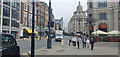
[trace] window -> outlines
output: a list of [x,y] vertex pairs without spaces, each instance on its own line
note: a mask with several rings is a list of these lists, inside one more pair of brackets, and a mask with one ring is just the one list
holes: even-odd
[[19,12],[20,8],[19,6],[21,5],[18,3],[17,4],[17,8]]
[[43,22],[42,18],[41,17],[40,22]]
[[91,25],[92,21],[92,14],[89,14],[89,22]]
[[14,8],[18,7],[17,4],[17,2],[13,1],[12,3],[12,7],[16,7]]
[[6,1],[8,2],[4,2],[2,3],[10,6],[10,1]]
[[32,9],[33,8],[29,7],[29,12],[32,13]]
[[[37,7],[35,6],[35,16],[37,12]],[[35,4],[36,5],[36,4]]]
[[120,0],[119,1],[119,7],[120,5]]
[[36,19],[37,19],[35,15],[35,22],[34,20],[35,26],[36,29]]
[[44,8],[43,11],[44,13]]
[[29,14],[29,27],[32,27],[32,14]]
[[41,15],[42,17],[42,13],[41,11]]
[[107,0],[98,0],[98,8],[107,7]]
[[99,19],[107,19],[107,14],[105,13],[100,13],[99,15]]
[[38,15],[40,15],[40,11],[38,11]]
[[3,9],[3,16],[11,17],[10,16],[10,8],[4,6]]
[[89,8],[93,8],[93,6],[92,2],[89,2]]
[[27,26],[27,13],[25,11],[24,14],[23,26]]
[[19,19],[19,12],[16,10],[12,9],[12,18],[17,19]]
[[15,38],[13,36],[7,35],[2,35],[2,47],[6,47],[10,46],[15,45],[15,41],[13,39]]
[[9,26],[9,22],[10,24],[9,19],[7,19],[3,18],[3,25],[5,26]]
[[28,11],[27,10],[27,6],[28,5],[24,4],[24,10]]

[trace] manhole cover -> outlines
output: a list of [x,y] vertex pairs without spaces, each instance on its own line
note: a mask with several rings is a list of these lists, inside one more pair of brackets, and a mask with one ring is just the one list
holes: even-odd
[[65,50],[58,50],[55,52],[63,52]]

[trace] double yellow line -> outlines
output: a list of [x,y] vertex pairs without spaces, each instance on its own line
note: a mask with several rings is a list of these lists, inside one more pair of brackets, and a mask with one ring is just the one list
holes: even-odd
[[22,56],[26,57],[30,57],[30,54],[28,53],[23,53]]

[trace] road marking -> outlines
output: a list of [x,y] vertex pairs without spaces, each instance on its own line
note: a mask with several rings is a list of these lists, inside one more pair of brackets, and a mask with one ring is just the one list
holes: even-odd
[[25,57],[30,57],[28,53],[23,53],[22,55]]

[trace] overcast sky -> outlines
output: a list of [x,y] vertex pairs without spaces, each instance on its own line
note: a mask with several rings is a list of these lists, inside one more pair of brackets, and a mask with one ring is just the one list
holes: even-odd
[[[79,5],[79,1],[80,1],[82,6],[83,6],[83,10],[86,10],[87,8],[87,0],[51,0],[52,2],[53,13],[55,17],[55,19],[58,19],[62,17],[64,18],[64,25],[66,26],[68,23],[73,14],[74,11],[76,11],[76,7]],[[39,1],[43,1],[46,2],[49,6],[49,0],[41,0]]]

